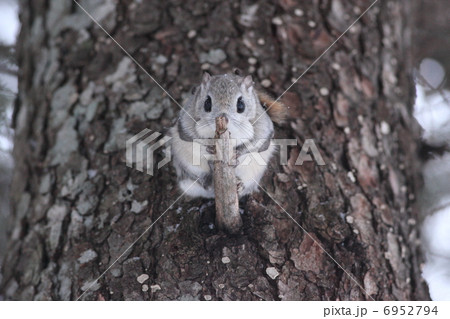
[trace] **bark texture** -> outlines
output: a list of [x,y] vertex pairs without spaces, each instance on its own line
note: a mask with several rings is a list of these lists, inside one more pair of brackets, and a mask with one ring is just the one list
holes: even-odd
[[[420,259],[414,195],[418,187],[417,126],[412,117],[413,89],[409,74],[410,1],[379,1],[338,43],[285,94],[284,100],[290,107],[291,120],[277,131],[278,138],[297,138],[300,146],[289,148],[288,166],[273,165],[262,181],[269,194],[313,237],[309,237],[264,191],[253,195],[242,203],[243,233],[231,236],[214,227],[214,201],[182,199],[171,206],[178,195],[173,168],[166,166],[150,176],[125,166],[125,140],[145,128],[161,132],[172,122],[179,109],[73,1],[21,0],[21,24],[19,44],[20,85],[15,115],[15,169],[12,186],[12,212],[8,253],[3,263],[0,293],[5,299],[38,300],[74,300],[87,290],[81,299],[92,300],[363,300],[404,300],[429,298],[419,271]],[[277,97],[373,2],[369,1],[287,1],[108,1],[79,1],[82,6],[178,100],[201,78],[201,68],[218,75],[237,67],[251,74]],[[304,139],[313,138],[327,164],[322,167],[308,161],[301,166],[294,165]],[[362,285],[370,297],[320,248],[319,244]],[[123,253],[153,222],[157,221],[130,250]],[[93,282],[121,255],[120,259],[97,283]]]

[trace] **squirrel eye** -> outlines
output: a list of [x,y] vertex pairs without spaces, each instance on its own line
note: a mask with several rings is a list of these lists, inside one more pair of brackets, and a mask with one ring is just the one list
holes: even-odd
[[237,101],[237,112],[240,113],[244,112],[245,108],[245,104],[243,100],[242,101],[242,97],[239,97]]
[[212,98],[208,95],[204,103],[204,109],[206,112],[210,112],[211,110],[212,104],[211,99]]

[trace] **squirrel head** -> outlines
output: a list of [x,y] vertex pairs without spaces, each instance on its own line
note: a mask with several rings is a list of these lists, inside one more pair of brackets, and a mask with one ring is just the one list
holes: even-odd
[[213,76],[206,72],[203,76],[201,84],[192,91],[193,97],[190,112],[192,116],[197,122],[194,127],[196,135],[200,138],[213,138],[215,133],[215,119],[222,115],[228,117],[228,128],[232,138],[236,138],[239,145],[239,139],[250,139],[254,137],[254,129],[252,123],[258,113],[257,108],[261,106],[255,90],[253,81],[250,75],[244,77],[233,74],[228,74]]

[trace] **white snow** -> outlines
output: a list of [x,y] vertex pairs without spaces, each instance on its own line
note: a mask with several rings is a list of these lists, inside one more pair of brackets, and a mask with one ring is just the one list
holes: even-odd
[[141,275],[137,277],[137,281],[141,284],[142,284],[149,279],[149,275],[147,274],[141,274]]
[[[428,285],[432,300],[450,300],[450,152],[429,160],[424,164],[423,171],[424,185],[421,195],[421,203],[422,211],[426,216],[422,228],[422,242],[426,259],[422,274]],[[450,92],[445,90],[431,90],[425,86],[416,85],[417,96],[415,106],[414,115],[423,129],[423,138],[428,144],[436,146],[446,145],[450,146]],[[420,66],[420,73],[430,86],[436,88],[443,82],[444,75],[438,62],[430,59],[424,59]]]
[[275,267],[270,267],[266,268],[266,274],[272,279],[276,279],[279,275],[279,273]]
[[78,260],[80,263],[81,264],[87,263],[93,260],[97,257],[97,253],[93,250],[91,249],[87,249],[89,250],[84,251],[78,259]]
[[430,295],[433,300],[440,301],[450,301],[450,214],[450,206],[447,207],[427,218],[423,226],[423,234],[424,244],[426,248],[426,262],[423,271],[423,276],[427,282],[429,287]]
[[11,45],[15,43],[19,28],[18,11],[18,5],[16,1],[10,1],[0,1],[0,42],[5,43],[3,44]]
[[417,84],[416,89],[417,95],[414,114],[417,120],[424,130],[424,138],[430,145],[438,145],[447,142],[449,145],[450,129],[450,91],[443,90],[442,93],[437,93],[427,94],[427,90],[423,87]]
[[[0,43],[8,45],[13,45],[15,42],[19,28],[18,9],[17,1],[9,0],[7,1],[0,1]],[[14,99],[14,95],[17,91],[17,77],[9,74],[1,73],[0,76],[0,83],[5,87],[6,91],[1,92],[11,99],[8,102],[8,106],[6,110],[6,121],[10,123],[12,115],[12,102]],[[1,125],[0,128],[0,152],[7,154],[12,150],[12,131],[5,126]]]

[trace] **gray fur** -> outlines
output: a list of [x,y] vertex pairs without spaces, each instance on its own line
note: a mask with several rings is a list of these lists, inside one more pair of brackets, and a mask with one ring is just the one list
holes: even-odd
[[[185,112],[181,111],[177,122],[170,130],[172,141],[173,163],[176,169],[180,186],[189,195],[193,197],[214,197],[212,163],[203,163],[199,166],[193,166],[192,149],[195,143],[202,143],[193,140],[214,138],[215,128],[215,118],[222,114],[226,115],[229,120],[228,127],[232,138],[237,139],[237,148],[238,165],[235,169],[237,177],[242,184],[240,196],[253,192],[257,187],[253,179],[258,182],[266,169],[267,165],[263,167],[251,161],[250,167],[239,167],[241,163],[249,153],[259,153],[264,160],[268,163],[275,149],[269,142],[274,133],[273,124],[270,118],[265,112],[257,96],[251,76],[243,77],[232,74],[213,76],[205,73],[199,86],[194,90],[184,106]],[[238,114],[236,104],[240,96],[245,104],[245,111]],[[212,102],[211,112],[204,111],[204,102],[209,95]],[[200,179],[188,190],[186,189],[198,178]]]

